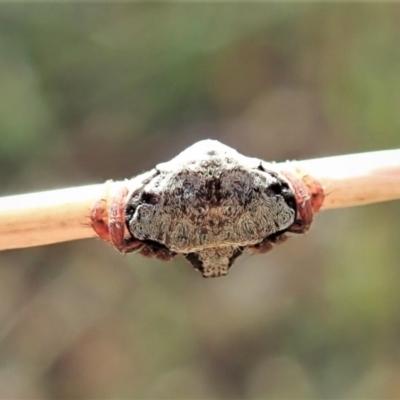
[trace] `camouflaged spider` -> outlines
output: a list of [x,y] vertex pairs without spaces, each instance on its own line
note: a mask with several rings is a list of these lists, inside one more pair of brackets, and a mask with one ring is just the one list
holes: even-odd
[[216,277],[226,275],[233,262],[246,249],[255,253],[265,253],[286,239],[286,232],[303,233],[309,229],[314,213],[321,205],[323,196],[321,187],[309,189],[316,182],[300,180],[292,173],[285,171],[278,171],[275,166],[258,159],[245,157],[234,150],[216,141],[206,140],[195,144],[167,163],[157,165],[155,169],[138,176],[120,187],[112,196],[109,206],[105,200],[100,200],[92,210],[92,226],[99,236],[111,243],[122,253],[137,251],[146,256],[169,260],[181,253],[205,277]]

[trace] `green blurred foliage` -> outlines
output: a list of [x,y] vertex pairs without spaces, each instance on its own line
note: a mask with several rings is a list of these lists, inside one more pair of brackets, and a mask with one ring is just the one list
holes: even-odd
[[[297,159],[399,147],[400,129],[400,6],[396,4],[177,4],[92,3],[29,4],[0,4],[0,173],[3,195],[78,185],[129,177],[172,157],[188,145],[203,138],[216,138],[245,154],[271,160]],[[297,237],[265,256],[244,256],[225,279],[205,280],[180,258],[168,264],[135,256],[123,257],[101,241],[92,240],[1,253],[0,278],[0,398],[142,398],[280,398],[400,398],[400,303],[396,288],[400,279],[399,202],[362,207],[319,214],[308,237]]]

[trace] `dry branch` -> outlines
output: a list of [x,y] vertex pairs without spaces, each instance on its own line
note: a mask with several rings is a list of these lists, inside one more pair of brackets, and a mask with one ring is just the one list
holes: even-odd
[[[91,210],[96,202],[109,196],[109,191],[121,184],[121,182],[108,183],[0,198],[0,250],[29,247],[86,238],[97,237],[91,226],[90,218]],[[321,183],[325,193],[325,199],[321,209],[325,210],[342,207],[348,207],[391,200],[400,199],[400,149],[384,151],[340,156],[277,164],[278,168],[287,169],[300,168]]]

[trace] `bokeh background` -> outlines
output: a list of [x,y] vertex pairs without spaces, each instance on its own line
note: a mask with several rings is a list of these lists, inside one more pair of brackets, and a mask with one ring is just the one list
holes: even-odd
[[[107,4],[0,4],[0,196],[128,178],[172,157],[192,143],[205,138],[217,139],[245,154],[269,160],[301,159],[400,147],[400,4],[166,4]],[[0,398],[33,399],[168,399],[245,398],[286,399],[388,399],[400,398],[400,258],[399,233],[400,202],[393,202],[320,213],[307,236],[298,236],[264,256],[242,256],[225,279],[204,279],[182,259],[167,263],[134,255],[124,257],[100,240],[87,240],[0,253]]]

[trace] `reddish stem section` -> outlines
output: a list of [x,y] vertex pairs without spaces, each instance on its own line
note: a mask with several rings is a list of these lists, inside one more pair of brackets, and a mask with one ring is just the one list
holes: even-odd
[[[117,250],[123,253],[134,251],[139,249],[143,245],[139,241],[127,239],[125,237],[125,208],[127,200],[128,190],[126,185],[120,186],[116,183],[114,183],[116,185],[115,190],[110,190],[106,199],[97,200],[91,212],[91,223],[92,227],[99,237],[113,245]],[[112,186],[113,182],[112,181],[107,182]]]
[[295,222],[291,227],[289,232],[300,233],[304,233],[309,230],[312,223],[314,214],[321,208],[324,200],[324,192],[321,183],[299,168],[295,168],[294,172],[283,170],[281,172],[290,182],[294,190],[297,206],[297,213]]

